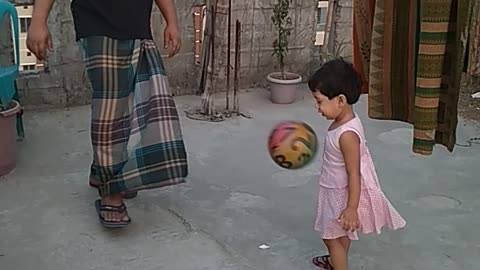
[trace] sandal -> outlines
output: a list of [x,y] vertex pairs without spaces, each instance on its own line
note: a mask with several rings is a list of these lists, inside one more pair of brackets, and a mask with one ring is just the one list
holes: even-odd
[[[126,199],[131,199],[137,197],[138,193],[137,191],[126,191],[121,193],[123,198]],[[89,182],[90,187],[97,188],[98,188],[98,186],[94,184],[90,181]]]
[[107,228],[123,228],[130,224],[132,219],[128,218],[128,221],[109,221],[105,220],[101,213],[104,212],[114,212],[120,214],[124,214],[123,218],[124,217],[126,216],[128,217],[127,211],[127,207],[123,204],[119,206],[115,206],[107,205],[102,204],[101,199],[99,199],[95,201],[95,205],[99,219],[102,225]]
[[318,267],[321,268],[328,270],[333,270],[333,268],[330,263],[330,255],[326,255],[322,256],[318,256],[313,258],[312,261],[313,264]]

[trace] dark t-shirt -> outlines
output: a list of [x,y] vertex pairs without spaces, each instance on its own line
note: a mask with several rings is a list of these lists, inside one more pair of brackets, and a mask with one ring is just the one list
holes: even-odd
[[74,22],[77,40],[83,38],[90,36],[106,36],[115,39],[125,40],[126,39],[152,39],[150,22],[153,0],[73,0],[71,6]]

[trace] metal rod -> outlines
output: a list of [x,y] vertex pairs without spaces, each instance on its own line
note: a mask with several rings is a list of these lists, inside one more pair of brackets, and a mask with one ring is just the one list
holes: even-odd
[[230,79],[231,59],[230,51],[231,47],[231,26],[232,6],[232,0],[229,0],[228,5],[228,23],[227,52],[227,58],[226,75],[227,79],[226,100],[226,110],[229,110],[230,97]]
[[208,78],[208,71],[210,52],[211,31],[210,29],[212,12],[213,11],[208,8],[206,8],[206,20],[204,30],[204,36],[202,44],[201,72],[200,83],[198,94],[203,94],[205,91]]
[[212,13],[211,30],[212,34],[211,39],[211,64],[210,85],[210,90],[213,90],[210,92],[209,105],[209,110],[208,114],[211,115],[213,114],[214,101],[214,97],[213,92],[215,89],[214,80],[215,80],[214,76],[215,70],[215,36],[216,32],[215,28],[217,11],[217,2],[214,7],[212,4]]
[[235,58],[234,79],[234,103],[233,108],[234,112],[239,113],[238,91],[239,87],[239,78],[240,58],[240,54],[241,32],[241,23],[238,19],[236,22],[236,30],[235,51]]

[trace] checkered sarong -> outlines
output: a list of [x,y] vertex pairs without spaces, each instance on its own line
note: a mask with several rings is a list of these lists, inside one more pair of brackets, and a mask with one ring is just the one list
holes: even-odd
[[87,73],[93,87],[92,100],[91,138],[94,152],[90,178],[91,185],[97,186],[101,195],[162,187],[182,183],[188,174],[187,157],[182,135],[178,113],[168,85],[165,69],[157,48],[152,40],[117,40],[106,37],[90,37],[81,40],[86,66]]

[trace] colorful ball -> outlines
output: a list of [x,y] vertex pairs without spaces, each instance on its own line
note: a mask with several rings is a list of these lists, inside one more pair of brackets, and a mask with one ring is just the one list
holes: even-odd
[[271,131],[268,142],[268,150],[271,157],[276,164],[285,169],[298,169],[303,167],[310,163],[314,158],[317,152],[318,143],[317,137],[313,129],[307,124],[303,122],[291,121],[285,121],[276,125]]

